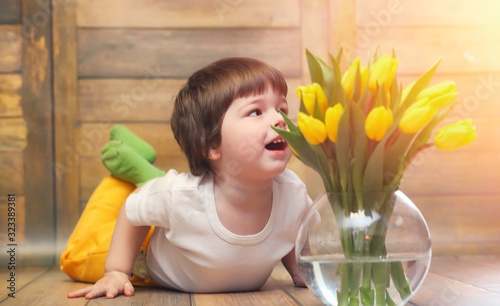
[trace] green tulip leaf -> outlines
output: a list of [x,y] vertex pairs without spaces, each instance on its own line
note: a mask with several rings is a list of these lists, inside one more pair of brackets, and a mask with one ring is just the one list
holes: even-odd
[[354,160],[352,168],[352,176],[354,191],[357,192],[361,192],[363,187],[362,184],[363,169],[364,169],[366,161],[366,157],[368,146],[368,138],[367,138],[364,130],[365,118],[364,112],[362,110],[355,102],[350,105],[351,111],[352,136],[353,144],[353,156]]
[[400,109],[399,107],[398,113],[402,115],[409,106],[414,103],[419,93],[424,89],[428,87],[435,72],[440,62],[439,60],[436,64],[427,71],[417,80],[405,99],[402,103]]
[[280,114],[282,115],[287,126],[291,133],[298,134],[300,134],[300,131],[296,124],[281,110],[279,110]]
[[323,72],[317,58],[307,49],[306,50],[306,56],[312,82],[314,83],[315,82],[319,84],[324,84]]
[[347,105],[339,121],[338,127],[336,147],[337,151],[337,158],[339,173],[341,187],[343,191],[348,191],[347,187],[351,162],[351,142],[350,119],[350,108],[351,104],[347,104]]
[[365,191],[378,191],[382,190],[383,184],[383,180],[384,172],[383,174],[384,166],[384,158],[385,144],[388,138],[386,133],[386,135],[376,146],[374,150],[368,160],[366,167],[364,171],[363,180],[363,187]]
[[321,110],[318,101],[316,96],[316,98],[313,113],[314,114],[312,114],[314,118],[318,119],[323,122],[325,121],[324,117],[324,113]]
[[328,100],[329,102],[332,98],[331,94],[333,88],[337,82],[337,79],[334,72],[332,68],[328,66],[325,62],[320,59],[316,59],[322,71],[323,79],[323,83],[319,83],[323,89]]
[[399,184],[399,178],[394,181],[401,169],[401,168],[405,166],[406,158],[406,154],[415,137],[415,134],[410,134],[400,133],[399,135],[392,145],[387,149],[386,154],[384,160],[384,181],[394,184]]

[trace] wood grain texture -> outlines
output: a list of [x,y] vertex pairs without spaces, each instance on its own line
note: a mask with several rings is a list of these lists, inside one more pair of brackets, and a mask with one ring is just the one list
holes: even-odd
[[0,3],[0,24],[17,24],[21,23],[21,1],[19,0],[2,0]]
[[411,301],[413,305],[423,306],[432,305],[474,305],[478,302],[478,305],[495,305],[500,297],[499,295],[453,279],[448,278],[432,272],[429,272],[425,281],[425,285],[421,287]]
[[278,69],[287,77],[301,77],[301,71],[300,30],[281,28],[279,29],[229,29],[225,30],[215,29],[152,29],[148,30],[126,29],[79,29],[78,34],[78,53],[79,75],[86,78],[93,77],[107,78],[120,77],[135,77],[142,78],[149,75],[156,77],[186,78],[196,70],[220,58],[231,56],[243,56],[252,57],[265,61]]
[[[139,121],[146,122],[169,122],[171,117],[174,101],[177,94],[180,89],[185,83],[186,79],[177,79],[155,78],[147,76],[143,78],[131,79],[81,79],[78,83],[78,92],[79,120],[86,122],[134,122]],[[299,101],[294,89],[303,83],[298,79],[287,79],[289,89],[287,98],[289,105],[290,116],[296,117],[299,106]]]
[[[54,123],[57,128],[54,131],[55,153],[55,166],[56,208],[57,212],[56,227],[56,253],[60,254],[64,249],[66,242],[78,220],[80,213],[78,197],[79,174],[78,167],[69,167],[67,147],[74,147],[74,123],[78,118],[78,104],[77,95],[78,85],[77,81],[78,73],[76,48],[75,1],[65,1],[63,5],[53,0],[54,11],[53,20],[53,64],[54,68],[53,77],[54,99]],[[57,263],[59,258],[55,258]]]
[[175,97],[180,89],[185,83],[185,79],[172,79],[156,78],[149,76],[144,78],[132,79],[83,79],[79,81],[78,99],[80,120],[88,122],[111,121],[119,121],[124,122],[133,121],[166,122],[170,121],[174,101]]
[[25,194],[25,183],[24,178],[25,174],[25,170],[23,166],[23,156],[18,152],[0,152],[0,168],[3,171],[0,171],[0,193],[5,195],[10,193],[21,194]]
[[11,118],[0,118],[0,151],[13,151],[20,152],[26,147],[27,143],[27,129],[26,124],[23,118],[19,117]]
[[7,73],[16,72],[20,71],[21,67],[21,47],[23,39],[21,35],[21,25],[0,25],[0,73]]
[[[16,276],[16,286],[18,291],[22,288],[27,286],[33,281],[42,276],[46,274],[49,268],[43,267],[32,267],[28,268],[23,266],[22,271],[17,271],[19,272]],[[15,298],[9,298],[7,294],[11,292],[3,289],[0,293],[0,303],[5,304],[3,305],[10,304],[15,304]],[[8,270],[3,267],[0,270],[0,277],[3,279],[8,279],[8,275],[12,272]]]
[[20,74],[0,74],[0,117],[18,117],[22,116],[22,110],[20,102],[21,100],[21,94],[20,92],[22,84],[22,78]]
[[[28,144],[24,152],[25,183],[26,209],[30,213],[26,215],[26,234],[27,242],[23,256],[19,261],[28,262],[34,265],[51,265],[55,262],[52,252],[46,252],[53,248],[55,233],[54,204],[55,204],[53,168],[53,155],[52,94],[51,39],[51,23],[47,23],[42,26],[29,29],[29,39],[24,43],[22,48],[23,68],[22,72],[23,82],[22,102],[24,118],[29,129],[28,138]],[[40,8],[36,0],[23,0],[23,16],[28,20],[33,20],[33,16],[39,12]]]
[[[63,273],[56,268],[49,269],[43,268],[19,269],[18,274],[18,290],[15,300],[7,297],[6,293],[0,294],[0,304],[5,305],[146,305],[151,304],[212,306],[217,305],[303,305],[311,306],[322,305],[318,299],[306,288],[296,288],[292,286],[291,280],[282,266],[278,265],[274,270],[269,280],[260,291],[241,293],[219,294],[200,294],[184,293],[156,288],[137,288],[134,297],[120,296],[112,300],[101,298],[88,301],[82,298],[78,299],[66,299],[66,293],[88,286],[88,284],[72,281]],[[408,304],[420,306],[463,305],[496,305],[500,297],[500,288],[499,269],[500,258],[497,254],[487,256],[434,256],[432,260],[430,270],[422,285]],[[8,269],[0,270],[0,279],[6,279]]]
[[500,158],[495,150],[499,148],[499,141],[498,123],[493,120],[488,120],[483,122],[477,121],[476,125],[479,135],[487,135],[490,137],[480,137],[468,147],[463,147],[451,152],[440,151],[434,148],[422,152],[419,156],[414,159],[412,163],[405,172],[402,183],[402,189],[407,190],[410,194],[429,195],[465,195],[498,194],[497,187],[500,180],[500,175],[494,165],[498,164]]
[[77,24],[81,27],[123,27],[146,28],[163,28],[167,27],[178,28],[209,27],[295,27],[300,25],[300,0],[278,0],[274,1],[258,0],[251,1],[231,0],[209,0],[201,1],[197,0],[175,1],[147,0],[138,2],[131,0],[79,0],[77,10]]
[[494,0],[481,0],[472,2],[467,0],[448,0],[434,1],[430,0],[418,1],[384,0],[377,1],[358,1],[354,2],[358,13],[357,24],[361,26],[381,27],[388,26],[399,26],[403,27],[422,26],[430,27],[451,26],[465,27],[478,26],[500,26],[500,7],[498,1]]
[[431,235],[434,254],[479,254],[496,253],[500,252],[500,225],[498,221],[500,217],[500,213],[498,209],[498,204],[500,200],[500,195],[484,195],[478,194],[470,195],[422,196],[409,194],[404,188],[403,190],[414,202],[422,213],[427,222]]

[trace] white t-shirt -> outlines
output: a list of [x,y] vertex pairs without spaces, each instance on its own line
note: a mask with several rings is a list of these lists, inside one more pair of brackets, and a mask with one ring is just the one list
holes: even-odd
[[165,176],[148,182],[139,192],[130,195],[126,202],[126,214],[129,221],[135,226],[152,225],[156,226],[150,242],[147,254],[147,264],[152,278],[163,286],[187,292],[224,292],[258,290],[267,280],[276,264],[293,249],[298,230],[300,220],[311,203],[304,185],[292,171],[286,170],[273,180],[273,205],[268,223],[261,232],[251,235],[237,235],[226,229],[219,220],[214,199],[214,184],[213,175],[208,173],[203,176],[194,176],[188,173],[178,173],[171,169]]

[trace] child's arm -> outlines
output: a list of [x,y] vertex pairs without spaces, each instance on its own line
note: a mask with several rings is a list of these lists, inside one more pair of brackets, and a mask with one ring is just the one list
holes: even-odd
[[306,287],[305,281],[303,279],[299,273],[298,267],[295,255],[295,248],[294,248],[284,257],[282,258],[282,262],[284,266],[287,270],[291,276],[293,281],[294,285],[298,287]]
[[92,286],[69,293],[67,297],[72,298],[85,296],[85,298],[90,299],[105,295],[108,298],[113,298],[120,294],[131,296],[134,292],[134,288],[129,280],[133,267],[134,262],[138,254],[140,248],[150,228],[149,226],[142,226],[138,227],[131,224],[126,217],[125,210],[125,205],[123,205],[119,213],[115,227],[110,247],[105,266],[105,275]]

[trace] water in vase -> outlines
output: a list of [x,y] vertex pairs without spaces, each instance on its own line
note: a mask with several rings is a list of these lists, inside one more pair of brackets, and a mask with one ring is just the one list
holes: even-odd
[[[301,256],[298,261],[299,267],[309,289],[327,305],[350,305],[357,304],[361,305],[375,303],[375,305],[404,305],[419,287],[428,270],[429,256],[411,254],[395,258],[374,258],[366,257],[349,260],[330,255],[306,256]],[[394,283],[393,277],[398,277],[397,275],[403,275],[403,281],[399,276],[399,291]],[[391,271],[397,267],[405,272],[394,273],[391,278]],[[400,293],[402,281],[407,289],[406,294]],[[378,274],[374,271],[382,271]]]

